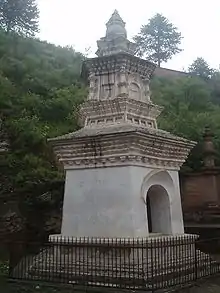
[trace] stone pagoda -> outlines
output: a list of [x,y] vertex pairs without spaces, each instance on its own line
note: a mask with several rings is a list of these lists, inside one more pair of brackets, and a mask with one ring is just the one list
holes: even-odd
[[54,138],[49,140],[59,161],[63,164],[66,173],[62,226],[61,235],[73,237],[107,237],[111,238],[126,237],[144,237],[157,233],[164,235],[175,235],[184,233],[179,184],[178,170],[184,162],[195,143],[173,135],[157,128],[157,118],[163,109],[152,102],[150,94],[149,83],[155,68],[155,64],[135,56],[135,44],[128,40],[124,22],[116,10],[106,25],[106,35],[97,42],[98,49],[96,58],[87,59],[83,66],[83,74],[89,77],[89,94],[80,111],[80,120],[83,127],[78,131]]

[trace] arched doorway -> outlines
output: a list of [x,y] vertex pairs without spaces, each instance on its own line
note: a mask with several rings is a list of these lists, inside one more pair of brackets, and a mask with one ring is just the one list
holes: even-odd
[[171,234],[172,233],[171,222],[171,218],[170,203],[168,194],[165,188],[160,185],[152,185],[149,189],[146,196],[147,213],[148,225],[148,229],[149,233]]

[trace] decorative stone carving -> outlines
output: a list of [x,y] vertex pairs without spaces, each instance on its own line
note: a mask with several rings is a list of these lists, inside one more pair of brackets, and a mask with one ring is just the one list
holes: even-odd
[[[60,138],[60,142],[58,145],[58,139],[54,151],[59,157],[59,161],[63,163],[64,167],[67,168],[70,166],[75,169],[82,168],[86,166],[91,168],[95,166],[118,166],[123,164],[127,164],[143,166],[165,167],[168,169],[174,169],[178,170],[185,160],[186,155],[187,156],[189,144],[187,140],[181,139],[178,141],[176,137],[160,131],[158,130],[148,128],[148,133],[145,128],[138,127],[134,128],[128,128],[124,123],[116,128],[110,127],[111,132],[106,132],[107,129],[101,127],[100,129],[96,128],[96,132],[93,132],[94,136],[91,136],[91,130],[86,131],[86,129],[75,133],[70,136],[68,145],[62,142],[65,141],[63,137]],[[90,133],[90,137],[88,137],[86,133]],[[191,147],[194,145],[192,142]]]
[[132,99],[128,96],[128,92],[127,83],[125,83],[123,87],[124,88],[118,87],[119,94],[117,98],[110,98],[106,100],[91,100],[84,103],[80,111],[80,115],[81,119],[85,122],[85,126],[90,127],[96,127],[101,124],[106,126],[110,124],[121,122],[126,122],[130,124],[140,125],[143,127],[148,127],[157,128],[156,119],[161,112],[163,108],[151,103],[147,103],[143,101]]
[[151,102],[151,97],[150,99],[151,94],[150,89],[150,80],[147,78],[143,80],[144,88],[144,96],[146,101]]
[[94,99],[97,98],[97,92],[98,82],[97,78],[93,72],[91,75],[90,73],[89,79],[90,85],[89,89],[89,93],[88,100]]
[[133,81],[130,85],[129,90],[129,97],[136,100],[141,100],[141,93],[140,88],[138,84],[134,82]]

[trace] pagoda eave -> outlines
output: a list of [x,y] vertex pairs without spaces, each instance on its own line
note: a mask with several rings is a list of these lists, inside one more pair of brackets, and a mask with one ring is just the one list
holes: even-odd
[[135,56],[125,52],[120,52],[112,55],[90,58],[83,62],[82,72],[82,76],[93,73],[97,75],[113,72],[118,72],[122,71],[131,72],[138,72],[142,78],[151,78],[156,67],[157,66],[153,63],[144,59],[139,58]]
[[89,127],[81,131],[76,132],[71,135],[49,140],[59,160],[65,167],[77,168],[82,168],[86,166],[95,167],[104,167],[108,165],[114,166],[119,165],[136,165],[143,166],[152,165],[174,169],[179,169],[180,167],[185,161],[190,151],[195,146],[194,142],[175,137],[165,132],[157,134],[146,132],[149,131],[155,132],[149,129],[141,129],[138,131],[134,126],[133,130],[121,132],[119,128],[117,132],[113,133],[103,133],[103,127],[98,131]]

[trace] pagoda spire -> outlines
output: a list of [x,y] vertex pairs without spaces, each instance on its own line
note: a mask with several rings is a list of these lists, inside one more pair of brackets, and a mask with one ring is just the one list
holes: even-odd
[[122,52],[127,53],[134,55],[135,49],[136,49],[136,45],[128,40],[127,37],[127,32],[125,27],[125,23],[119,14],[117,10],[115,10],[106,24],[106,36],[97,41],[98,51],[97,49],[96,55],[100,57],[103,56],[107,56],[115,54]]
[[125,27],[125,23],[119,14],[117,10],[115,10],[112,15],[108,22],[106,24],[107,29],[106,32],[106,37],[110,39],[110,38],[115,39],[113,38],[117,38],[117,36],[122,36],[125,38],[127,38],[127,32]]

